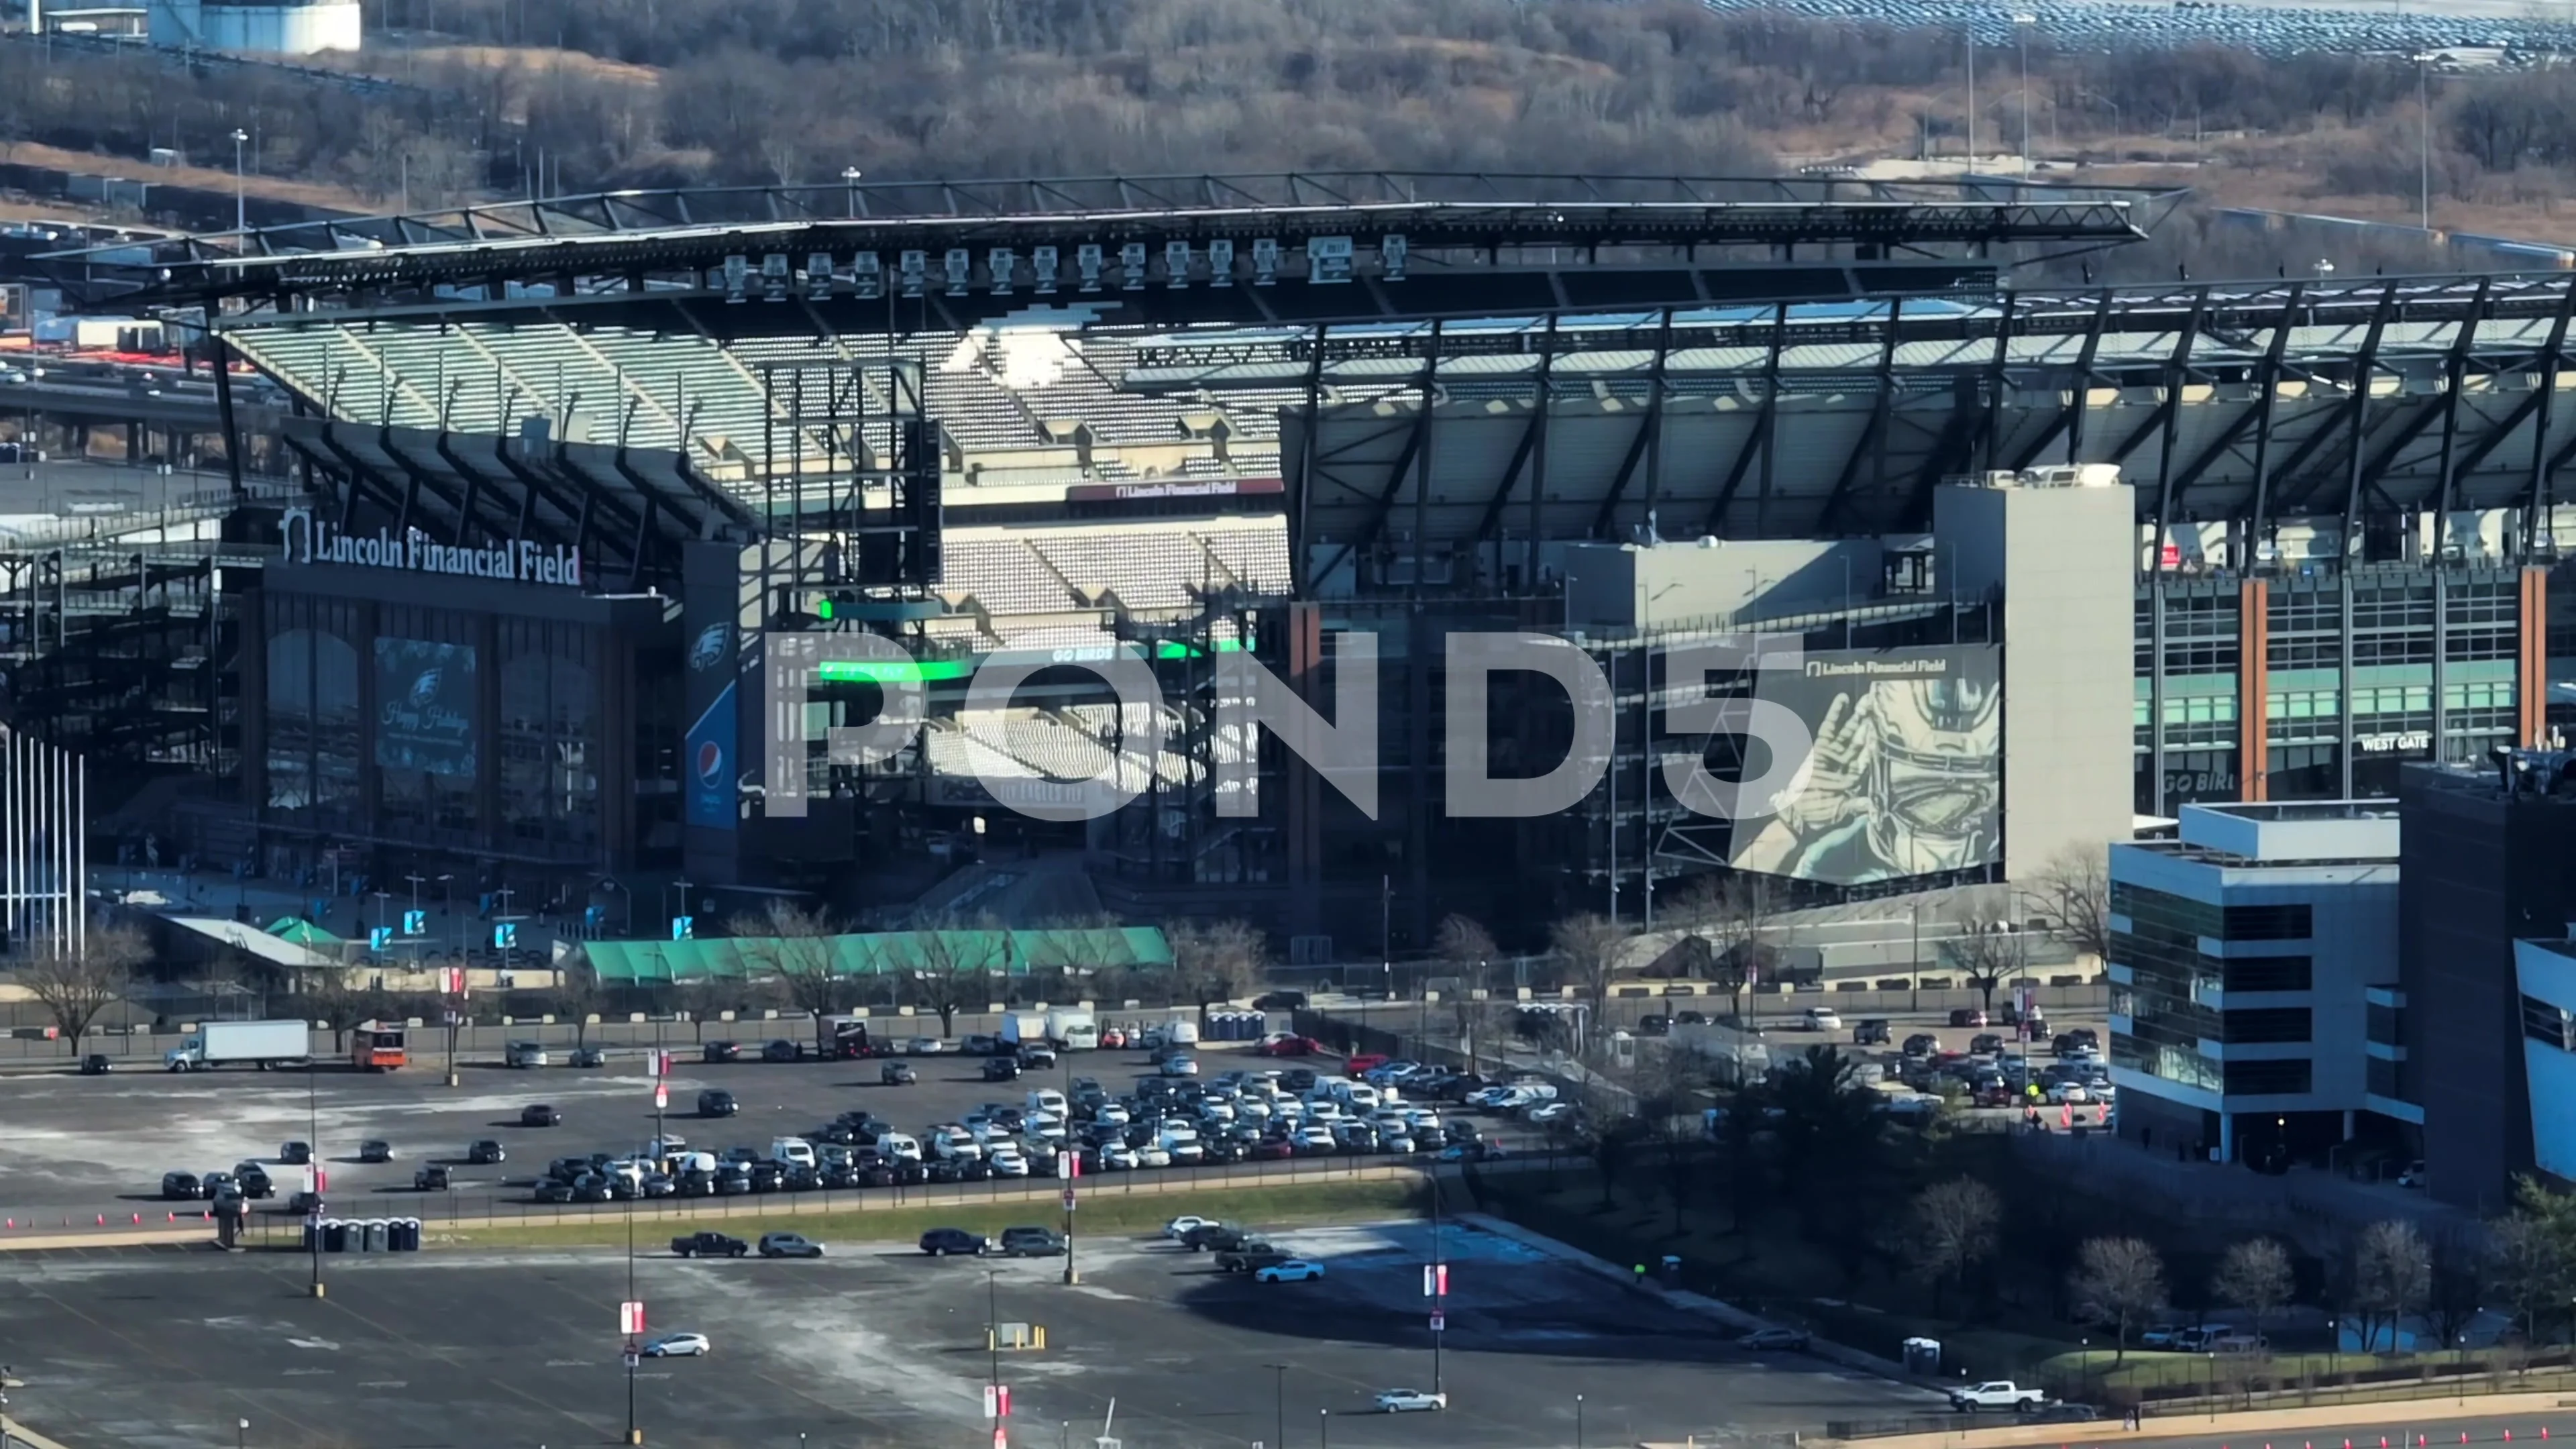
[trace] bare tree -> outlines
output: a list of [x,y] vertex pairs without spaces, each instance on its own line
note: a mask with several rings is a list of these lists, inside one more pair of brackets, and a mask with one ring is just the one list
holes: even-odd
[[77,1057],[81,1043],[105,1008],[129,992],[137,969],[150,957],[149,945],[141,933],[128,927],[89,933],[78,946],[69,948],[43,944],[18,972],[19,982],[53,1019],[58,1033]]
[[2364,1228],[2353,1248],[2352,1303],[2361,1320],[2363,1349],[2375,1352],[2379,1330],[2386,1328],[2393,1349],[2399,1320],[2423,1307],[2432,1293],[2432,1253],[2412,1222],[2389,1219]]
[[380,1014],[381,993],[354,985],[347,968],[325,968],[305,975],[297,1000],[300,1010],[334,1034],[334,1055],[345,1051],[348,1031]]
[[839,1011],[846,979],[838,970],[833,939],[838,929],[828,913],[773,897],[759,913],[733,921],[736,949],[752,965],[773,978],[792,1008],[818,1018]]
[[2152,1315],[2165,1302],[2166,1290],[2162,1261],[2152,1245],[2135,1237],[2101,1237],[2084,1241],[2068,1285],[2074,1308],[2081,1320],[2114,1329],[2116,1336],[2115,1362],[2124,1361],[2127,1335],[2131,1325]]
[[2276,1240],[2264,1236],[2231,1244],[2213,1274],[2210,1287],[2216,1299],[2243,1309],[2253,1318],[2257,1334],[2261,1334],[2268,1319],[2288,1305],[2295,1287],[2295,1276],[2288,1251]]
[[1550,933],[1553,947],[1564,959],[1569,974],[1582,992],[1590,1010],[1590,1035],[1599,1031],[1614,976],[1628,938],[1625,932],[1600,914],[1583,913],[1558,921]]
[[585,1045],[589,1018],[600,1009],[605,993],[595,970],[587,963],[576,965],[568,964],[557,968],[556,985],[552,993],[556,1013],[575,1025],[577,1045]]
[[2560,1239],[2543,1220],[2518,1211],[2489,1225],[2491,1247],[2486,1261],[2489,1288],[2521,1324],[2524,1342],[2538,1342],[2537,1318],[2542,1311],[2556,1312],[2569,1302],[2569,1265]]
[[2022,935],[2003,911],[1979,907],[1961,921],[1961,935],[1951,943],[1951,955],[1969,984],[1981,992],[1985,1011],[1992,1013],[1994,990],[2019,972],[2027,959]]
[[1970,1178],[1959,1178],[1926,1186],[1914,1199],[1907,1236],[1913,1265],[1933,1285],[1935,1317],[1942,1315],[1942,1291],[1946,1284],[1964,1284],[1970,1271],[1994,1253],[2003,1209],[2000,1197],[1988,1185]]
[[2106,847],[2072,847],[2050,863],[2034,883],[2035,894],[2051,913],[2061,938],[2080,953],[2103,960],[2109,952],[2109,877]]
[[963,1006],[990,1003],[994,989],[991,978],[1006,967],[1000,932],[986,923],[964,929],[951,923],[923,924],[912,933],[916,960],[909,977],[915,1006],[927,1006],[939,1015],[943,1037],[953,1035],[954,1016]]
[[1768,878],[1754,873],[1739,873],[1726,878],[1710,915],[1711,979],[1727,988],[1734,999],[1733,1014],[1740,1020],[1743,1013],[1742,992],[1769,965],[1777,908]]
[[1437,957],[1446,963],[1468,984],[1454,1004],[1458,1035],[1462,1041],[1470,1070],[1475,1066],[1478,1030],[1485,1004],[1476,994],[1489,989],[1488,972],[1499,949],[1490,933],[1477,921],[1455,912],[1441,921],[1435,934],[1434,947]]
[[1203,1031],[1212,1005],[1241,995],[1268,965],[1267,943],[1260,931],[1240,919],[1211,923],[1183,922],[1166,925],[1165,933],[1172,952],[1176,982],[1195,1004]]

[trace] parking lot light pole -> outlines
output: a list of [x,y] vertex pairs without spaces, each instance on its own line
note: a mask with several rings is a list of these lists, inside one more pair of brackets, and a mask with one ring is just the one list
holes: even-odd
[[1329,1425],[1330,1413],[1329,1408],[1319,1409],[1319,1444],[1322,1449],[1329,1449]]
[[1583,1449],[1584,1441],[1584,1396],[1578,1392],[1575,1396],[1575,1449]]
[[249,1421],[245,1418],[237,1418],[237,1449],[246,1449],[246,1440]]
[[309,1025],[308,1021],[307,1081],[308,1085],[308,1178],[313,1184],[310,1200],[310,1258],[311,1262],[310,1297],[317,1299],[325,1298],[326,1291],[321,1272],[323,1189],[322,1165],[325,1156],[319,1143],[316,1071],[318,1064],[309,1051]]
[[[643,1443],[643,1435],[639,1425],[637,1404],[638,1356],[634,1351],[635,1345],[630,1341],[623,1356],[626,1369],[627,1427],[626,1444],[639,1445]],[[627,1303],[637,1302],[634,1227],[634,1198],[626,1199],[626,1229]]]
[[1279,1362],[1263,1365],[1274,1372],[1275,1449],[1285,1449],[1284,1390],[1284,1376],[1288,1366]]

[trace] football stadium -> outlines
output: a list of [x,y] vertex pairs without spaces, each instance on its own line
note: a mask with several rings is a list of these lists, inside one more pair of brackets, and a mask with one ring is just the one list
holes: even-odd
[[[233,474],[219,568],[133,540],[5,573],[23,711],[146,777],[187,775],[182,843],[259,876],[297,877],[332,859],[384,879],[449,874],[551,894],[605,876],[655,871],[721,890],[816,890],[847,906],[910,900],[930,865],[1074,854],[1108,910],[1148,919],[1224,910],[1286,936],[1297,960],[1422,944],[1451,910],[1525,930],[1582,907],[1635,921],[1709,878],[1754,871],[1813,901],[2016,877],[2192,800],[2331,798],[2392,791],[2397,760],[2474,757],[2546,731],[2556,472],[2576,453],[2576,422],[2557,407],[2576,285],[2568,274],[2065,285],[2039,279],[2146,234],[2155,195],[2039,186],[1368,173],[634,192],[249,230],[46,257],[70,293],[167,316],[203,339]],[[1557,634],[1592,658],[1612,704],[1602,731],[1542,676],[1490,675],[1483,751],[1495,776],[1541,776],[1570,759],[1590,781],[1570,807],[1530,819],[1462,817],[1444,795],[1459,639],[1509,630]],[[1326,715],[1350,636],[1372,635],[1380,665],[1374,813],[1270,736],[1223,723],[1226,656],[1248,656]],[[1802,720],[1817,746],[1778,813],[1736,826],[1691,807],[1688,782],[1759,773],[1710,699],[1762,700]],[[802,635],[870,636],[900,653],[821,664],[795,720],[763,716],[768,655]],[[1754,632],[1803,645],[1799,668],[1677,671],[1672,650]],[[835,759],[825,729],[868,725],[917,690],[921,720],[884,758]],[[206,668],[74,672],[63,656],[130,658],[171,637]],[[144,616],[142,580],[203,571],[200,606]],[[1004,656],[1030,665],[1004,707],[967,704],[977,666]],[[1099,666],[1125,658],[1151,671],[1156,702],[1123,701]],[[1126,803],[1093,819],[1054,809],[1087,783]]]

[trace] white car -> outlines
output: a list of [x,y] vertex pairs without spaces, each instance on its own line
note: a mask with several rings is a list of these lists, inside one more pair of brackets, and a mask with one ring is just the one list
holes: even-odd
[[1320,1124],[1314,1124],[1298,1129],[1294,1135],[1296,1141],[1301,1147],[1315,1151],[1328,1151],[1337,1147],[1336,1139],[1331,1129]]
[[1135,1150],[1136,1165],[1143,1168],[1165,1168],[1173,1165],[1174,1157],[1173,1152],[1161,1144],[1150,1144]]
[[1132,1114],[1122,1103],[1104,1102],[1094,1110],[1092,1120],[1100,1125],[1119,1126],[1128,1125],[1132,1120]]
[[1060,1142],[1067,1136],[1067,1128],[1062,1118],[1054,1114],[1042,1111],[1029,1114],[1023,1119],[1023,1133],[1026,1139]]
[[1812,1007],[1805,1010],[1803,1018],[1803,1028],[1810,1031],[1837,1031],[1842,1029],[1843,1023],[1837,1011],[1829,1007]]
[[1255,1274],[1256,1281],[1263,1283],[1298,1282],[1320,1280],[1325,1276],[1325,1269],[1319,1264],[1308,1260],[1292,1259],[1287,1261],[1258,1269]]
[[1139,1154],[1133,1149],[1120,1143],[1099,1148],[1099,1160],[1103,1168],[1109,1170],[1133,1170],[1139,1166]]
[[1557,1101],[1535,1104],[1526,1112],[1526,1120],[1533,1125],[1542,1126],[1571,1119],[1576,1113],[1576,1104]]
[[1159,1074],[1165,1077],[1196,1077],[1199,1072],[1199,1065],[1195,1058],[1184,1054],[1175,1053],[1161,1060],[1158,1066]]
[[2082,1105],[2092,1103],[2094,1097],[2087,1085],[2079,1081],[2060,1081],[2049,1086],[2046,1091],[2046,1098],[2051,1104],[2068,1105]]
[[1178,1240],[1194,1229],[1217,1224],[1220,1220],[1193,1215],[1181,1215],[1167,1222],[1163,1230],[1165,1238]]
[[709,1355],[712,1351],[711,1342],[705,1334],[694,1332],[682,1332],[661,1335],[644,1343],[639,1351],[643,1357],[656,1358],[679,1356],[696,1357]]
[[1378,1411],[1390,1413],[1446,1409],[1447,1394],[1405,1389],[1391,1389],[1377,1394],[1374,1403]]
[[905,1042],[902,1049],[905,1055],[921,1055],[938,1054],[945,1050],[946,1043],[942,1038],[932,1037],[914,1037]]
[[1023,1178],[1030,1174],[1029,1161],[1015,1145],[1005,1143],[995,1145],[987,1150],[987,1166],[994,1177]]

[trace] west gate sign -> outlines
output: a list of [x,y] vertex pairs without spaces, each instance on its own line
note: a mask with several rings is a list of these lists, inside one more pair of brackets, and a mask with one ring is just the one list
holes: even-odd
[[399,571],[579,588],[583,583],[579,549],[518,540],[482,548],[445,546],[415,531],[399,536],[382,529],[371,535],[345,533],[313,515],[309,508],[287,508],[281,516],[281,539],[287,561],[298,564],[385,568]]

